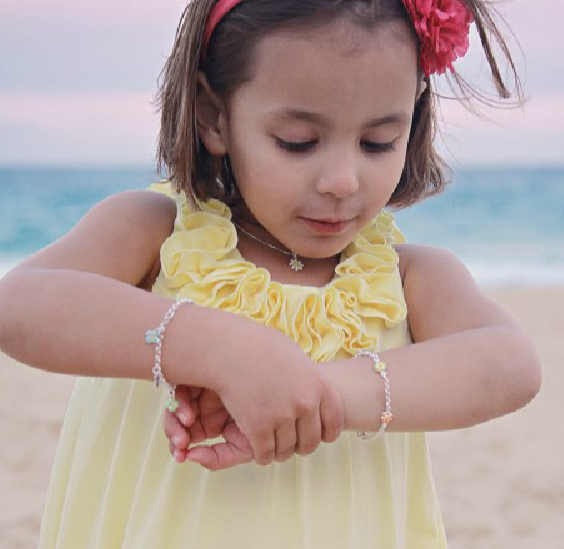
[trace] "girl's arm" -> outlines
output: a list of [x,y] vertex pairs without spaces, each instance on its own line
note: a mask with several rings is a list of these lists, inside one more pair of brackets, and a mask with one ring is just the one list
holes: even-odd
[[[159,326],[172,301],[147,292],[162,243],[172,231],[176,210],[174,202],[158,193],[133,191],[114,196],[95,206],[69,234],[25,261],[0,281],[0,349],[20,361],[44,370],[79,375],[151,380],[155,346],[144,343],[145,330]],[[279,453],[295,446],[297,425],[304,452],[312,452],[321,440],[321,424],[325,428],[323,440],[336,439],[342,427],[343,413],[339,393],[292,341],[276,331],[228,313],[191,305],[182,306],[168,328],[163,349],[163,371],[170,382],[214,389],[251,442],[258,463],[269,463]]]
[[[421,246],[403,245],[398,248],[403,275],[405,296],[408,307],[408,320],[414,344],[403,348],[381,352],[380,357],[386,364],[390,382],[394,419],[388,427],[389,431],[433,431],[468,427],[506,414],[525,406],[539,391],[541,380],[540,361],[532,342],[516,321],[482,293],[462,263],[447,251]],[[340,388],[345,408],[345,429],[376,431],[380,428],[380,415],[384,408],[384,382],[374,371],[371,359],[367,357],[325,364],[322,369]]]
[[[153,348],[142,344],[144,330],[158,325],[170,305],[169,300],[152,295],[142,289],[158,259],[159,245],[172,231],[175,205],[171,200],[156,193],[130,191],[109,198],[94,207],[67,235],[24,261],[0,281],[0,348],[19,361],[44,370],[77,375],[150,379]],[[168,352],[179,352],[174,348]]]

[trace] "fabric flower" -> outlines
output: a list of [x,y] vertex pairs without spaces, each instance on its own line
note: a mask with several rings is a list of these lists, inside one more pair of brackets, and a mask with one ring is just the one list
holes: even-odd
[[420,61],[421,67],[427,77],[434,73],[442,74],[448,69],[453,70],[452,64],[457,58],[465,55],[469,46],[469,32],[470,26],[474,19],[466,5],[462,0],[402,0],[411,18],[421,43],[420,54]]

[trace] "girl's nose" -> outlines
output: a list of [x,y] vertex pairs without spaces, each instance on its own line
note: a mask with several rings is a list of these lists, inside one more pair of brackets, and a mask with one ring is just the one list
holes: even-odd
[[357,192],[359,188],[359,182],[358,167],[353,154],[348,155],[340,155],[338,159],[334,158],[325,164],[324,168],[317,181],[317,191],[321,194],[331,194],[340,199],[345,198]]

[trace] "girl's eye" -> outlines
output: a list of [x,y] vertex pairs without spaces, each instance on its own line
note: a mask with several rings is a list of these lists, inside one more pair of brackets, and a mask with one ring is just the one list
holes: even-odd
[[316,145],[317,141],[316,140],[312,140],[300,142],[292,142],[286,141],[276,137],[276,141],[278,146],[286,151],[298,153],[302,152],[306,152]]
[[[297,153],[306,152],[313,148],[317,144],[317,140],[311,140],[299,142],[294,142],[282,140],[283,139],[277,137],[276,141],[279,147],[287,151]],[[369,140],[361,140],[361,145],[366,152],[371,153],[382,153],[392,151],[395,149],[395,144],[396,140],[384,143],[368,141]]]
[[395,144],[396,140],[389,142],[384,143],[374,142],[365,140],[361,140],[361,145],[367,153],[380,153],[393,151],[395,148]]

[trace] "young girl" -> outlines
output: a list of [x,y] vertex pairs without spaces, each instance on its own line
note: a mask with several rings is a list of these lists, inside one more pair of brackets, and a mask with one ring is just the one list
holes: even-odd
[[[444,166],[433,148],[435,112],[431,75],[454,71],[452,63],[467,51],[469,27],[475,23],[501,96],[508,96],[492,53],[488,35],[505,46],[492,20],[490,3],[474,0],[193,0],[184,14],[160,90],[162,118],[159,152],[170,182],[113,196],[94,207],[68,235],[25,261],[0,283],[0,348],[17,359],[38,368],[77,375],[54,466],[40,538],[40,549],[335,548],[437,548],[447,546],[434,488],[424,431],[462,428],[506,414],[525,405],[539,390],[540,368],[533,345],[517,324],[481,293],[462,264],[446,251],[406,244],[385,206],[408,206],[444,188]],[[160,419],[166,403],[165,434]]]

